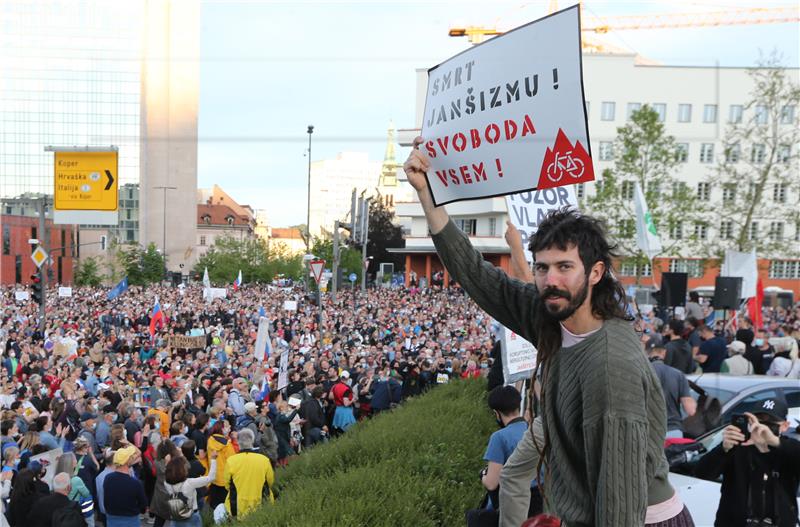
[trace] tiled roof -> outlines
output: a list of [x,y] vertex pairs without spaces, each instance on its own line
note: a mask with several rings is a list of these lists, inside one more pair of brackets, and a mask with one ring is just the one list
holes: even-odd
[[272,231],[271,237],[274,239],[302,239],[302,235],[299,229],[295,228],[272,228],[271,233]]
[[233,217],[233,224],[245,226],[250,225],[246,217],[238,215],[229,207],[225,205],[219,205],[197,204],[197,225],[206,225],[207,223],[204,219],[207,215],[210,219],[210,225],[229,225],[227,217]]

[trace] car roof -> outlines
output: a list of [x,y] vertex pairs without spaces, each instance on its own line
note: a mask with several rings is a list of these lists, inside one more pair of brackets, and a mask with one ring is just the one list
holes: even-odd
[[687,379],[696,383],[701,387],[711,387],[737,393],[747,389],[753,388],[758,386],[763,387],[791,387],[800,386],[796,379],[789,379],[782,377],[759,375],[736,376],[724,374],[710,373],[696,375],[688,375]]

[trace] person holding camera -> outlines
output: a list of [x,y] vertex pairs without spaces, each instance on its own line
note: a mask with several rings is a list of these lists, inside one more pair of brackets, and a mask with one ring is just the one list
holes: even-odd
[[798,520],[798,513],[796,497],[800,480],[800,442],[781,435],[789,429],[786,402],[778,398],[767,398],[757,403],[755,412],[734,416],[731,424],[724,429],[722,443],[700,459],[695,476],[713,481],[722,475],[721,497],[714,527],[759,527],[763,526],[796,527]]

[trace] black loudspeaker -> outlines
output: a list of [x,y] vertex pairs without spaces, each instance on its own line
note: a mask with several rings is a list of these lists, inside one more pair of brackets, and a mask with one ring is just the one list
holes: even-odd
[[182,283],[182,276],[181,272],[172,272],[171,277],[171,282],[174,288],[175,287],[176,287]]
[[660,296],[660,305],[667,308],[673,308],[677,306],[684,306],[686,300],[688,280],[688,273],[662,273]]
[[715,289],[712,304],[715,309],[738,309],[741,298],[742,283],[743,279],[740,277],[726,277],[718,276],[715,281]]

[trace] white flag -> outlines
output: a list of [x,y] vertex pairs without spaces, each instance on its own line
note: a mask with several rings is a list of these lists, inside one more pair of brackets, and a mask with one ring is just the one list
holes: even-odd
[[655,224],[649,211],[641,187],[637,181],[635,184],[635,206],[637,218],[636,227],[636,239],[637,245],[648,257],[651,261],[657,255],[662,252],[662,246],[659,237],[657,233]]
[[756,292],[758,277],[757,258],[755,248],[750,252],[740,252],[732,250],[726,250],[723,264],[721,270],[720,276],[727,277],[742,277],[742,289],[741,294],[742,298],[751,298],[756,296]]
[[206,267],[204,272],[203,279],[203,284],[205,288],[210,288],[211,286],[207,267]]

